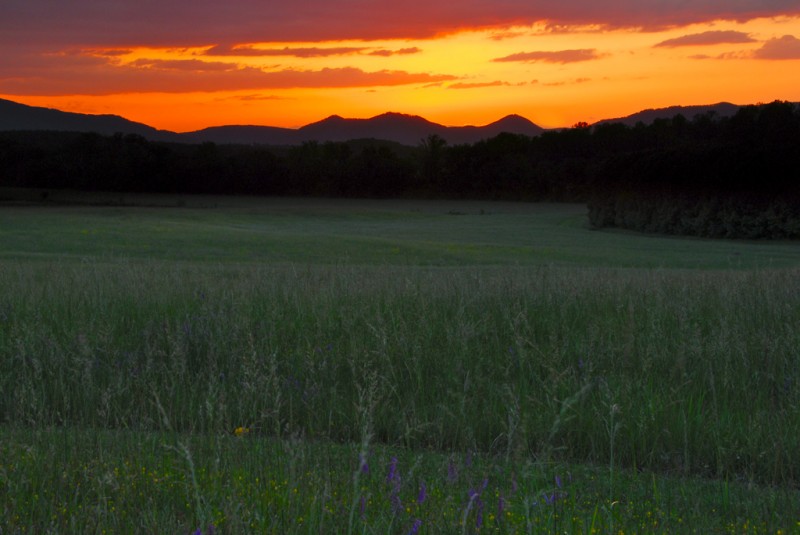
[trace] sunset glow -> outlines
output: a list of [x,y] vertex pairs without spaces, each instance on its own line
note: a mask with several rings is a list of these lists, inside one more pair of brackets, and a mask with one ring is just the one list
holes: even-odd
[[[42,0],[13,0],[0,7],[0,97],[27,104],[85,113],[112,113],[162,129],[188,131],[221,124],[251,124],[296,127],[336,114],[347,117],[370,117],[389,111],[413,114],[447,125],[486,124],[515,112],[546,128],[627,115],[646,108],[727,102],[742,104],[780,100],[800,101],[800,9],[789,2],[738,2],[739,10],[714,8],[722,2],[698,1],[692,9],[662,7],[673,2],[619,2],[623,9],[605,14],[588,2],[571,2],[568,8],[548,1],[455,2],[448,8],[409,1],[402,13],[385,2],[305,2],[302,8],[269,6],[272,2],[198,2],[192,14],[181,13],[177,2],[140,2],[127,13],[120,7],[101,10],[87,0],[65,3]],[[411,11],[418,18],[404,23]]]

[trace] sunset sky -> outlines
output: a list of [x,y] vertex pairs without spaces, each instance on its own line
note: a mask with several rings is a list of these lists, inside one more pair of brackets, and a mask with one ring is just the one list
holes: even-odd
[[367,118],[389,111],[419,115],[446,125],[486,124],[514,112],[548,128],[631,114],[646,108],[727,102],[743,104],[781,100],[800,101],[800,2],[793,0],[441,0],[295,0],[291,2],[267,0],[1,0],[0,13],[0,98],[83,113],[114,113],[155,127],[183,132],[221,124],[251,124],[298,127],[333,115]]

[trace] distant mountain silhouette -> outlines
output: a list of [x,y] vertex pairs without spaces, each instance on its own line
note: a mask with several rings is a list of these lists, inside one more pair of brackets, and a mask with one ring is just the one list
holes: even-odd
[[542,128],[519,116],[509,116],[489,125],[478,127],[474,126],[450,127],[435,123],[418,116],[395,113],[386,113],[369,119],[348,119],[335,115],[295,130],[282,128],[247,126],[230,126],[209,128],[183,135],[197,141],[212,141],[218,143],[260,143],[274,145],[295,145],[308,141],[325,141],[342,142],[357,139],[379,139],[414,146],[430,135],[438,135],[452,144],[461,144],[472,143],[493,137],[502,132],[506,132],[534,136],[543,132]]
[[294,145],[299,144],[296,138],[296,130],[292,129],[266,126],[244,125],[228,125],[207,128],[202,130],[181,134],[174,134],[180,137],[180,141],[187,143],[194,143],[211,142],[221,144],[252,144],[275,145]]
[[54,109],[29,106],[0,98],[0,131],[25,130],[69,131],[94,132],[105,135],[111,135],[116,133],[137,134],[151,140],[166,141],[179,141],[180,137],[175,133],[156,129],[147,125],[131,121],[115,115],[93,115],[65,112]]
[[718,117],[729,117],[735,115],[741,106],[725,102],[709,105],[685,106],[675,106],[657,109],[647,109],[625,117],[612,119],[607,119],[600,121],[594,124],[615,123],[622,123],[633,127],[638,121],[648,125],[657,119],[670,119],[679,114],[690,120],[696,116],[712,112]]
[[249,125],[233,125],[212,127],[188,133],[177,133],[158,129],[114,115],[93,115],[65,112],[53,109],[23,105],[9,100],[0,99],[0,131],[23,130],[37,130],[94,132],[106,135],[117,133],[140,135],[150,140],[192,143],[211,142],[226,144],[298,145],[306,141],[337,142],[359,139],[377,139],[415,146],[429,135],[439,135],[451,144],[473,143],[506,132],[536,136],[544,130],[526,119],[515,114],[485,126],[448,127],[427,120],[421,117],[396,113],[387,113],[368,119],[348,119],[335,115],[297,129]]
[[[306,141],[339,142],[360,139],[376,139],[414,146],[430,135],[438,135],[452,145],[467,144],[494,137],[505,132],[535,137],[545,130],[519,115],[511,115],[485,126],[450,127],[435,123],[418,116],[395,113],[387,113],[367,119],[349,119],[334,115],[320,121],[295,129],[266,126],[242,125],[218,126],[187,133],[177,133],[158,129],[114,115],[92,115],[65,112],[53,109],[23,105],[9,100],[0,99],[0,131],[23,130],[39,130],[93,132],[106,135],[117,133],[140,135],[150,140],[189,143],[213,142],[220,144],[259,144],[281,146],[298,145]],[[724,102],[718,104],[699,106],[675,106],[666,108],[645,110],[626,117],[600,121],[594,124],[620,122],[631,126],[639,122],[649,124],[659,118],[671,118],[680,113],[690,120],[696,115],[712,112],[721,117],[733,116],[740,106]]]

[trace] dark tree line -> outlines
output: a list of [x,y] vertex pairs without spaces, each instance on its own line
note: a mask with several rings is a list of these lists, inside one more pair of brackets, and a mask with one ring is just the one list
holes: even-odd
[[0,132],[0,187],[52,188],[102,191],[348,197],[478,198],[588,202],[591,225],[601,227],[613,226],[645,231],[719,237],[800,238],[800,109],[794,104],[776,101],[770,104],[744,107],[734,116],[728,118],[707,114],[688,119],[680,115],[630,127],[617,122],[592,126],[580,123],[570,129],[546,132],[536,137],[505,134],[470,145],[449,146],[438,136],[429,136],[414,148],[369,139],[344,143],[308,143],[294,147],[201,144],[188,145],[151,142],[140,136],[44,132]]

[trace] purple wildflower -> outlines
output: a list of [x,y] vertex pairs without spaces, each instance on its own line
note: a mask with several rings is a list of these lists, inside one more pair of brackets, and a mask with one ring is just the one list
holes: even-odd
[[501,493],[498,499],[497,516],[498,519],[502,518],[502,516],[505,510],[505,500],[502,494],[503,493]]
[[466,467],[470,467],[472,464],[472,459],[473,461],[472,455],[472,451],[468,451],[467,454],[465,461],[465,465]]
[[397,469],[398,460],[396,457],[392,457],[386,479],[386,483],[391,483],[395,482],[399,484],[400,478],[399,473]]
[[448,464],[448,468],[447,479],[448,483],[452,484],[456,482],[458,478],[458,471],[456,466],[451,459]]
[[362,520],[366,519],[365,518],[366,502],[366,497],[362,495],[360,499],[359,510],[359,515]]
[[544,499],[546,505],[553,505],[557,499],[559,497],[554,493],[553,493],[549,495],[547,494],[543,494]]
[[421,527],[422,523],[421,519],[415,519],[414,523],[412,525],[411,529],[408,533],[408,535],[418,535],[420,527]]
[[362,453],[363,454],[359,454],[359,468],[361,473],[365,474],[369,474],[370,471],[368,463],[365,455]]
[[397,515],[403,512],[402,502],[399,495],[399,488],[394,488],[391,493],[390,498],[390,504],[393,514]]
[[562,483],[561,479],[559,475],[556,475],[555,478],[555,483],[558,489],[562,488]]
[[427,491],[426,486],[424,482],[421,482],[417,498],[417,502],[418,504],[422,504],[426,499],[427,495]]

